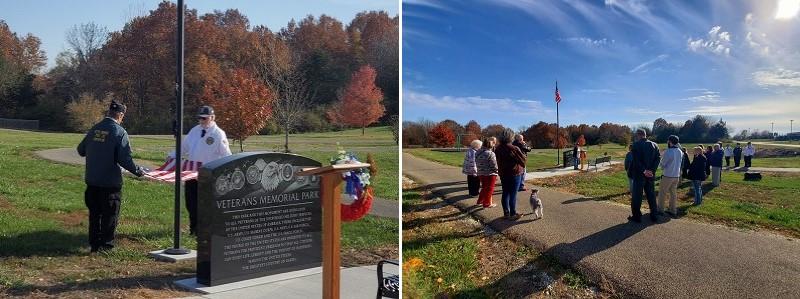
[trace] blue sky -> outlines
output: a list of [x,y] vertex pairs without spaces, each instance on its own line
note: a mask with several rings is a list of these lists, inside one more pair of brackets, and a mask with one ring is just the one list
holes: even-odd
[[[61,1],[43,0],[1,0],[0,5],[0,19],[5,20],[13,31],[21,35],[31,33],[40,38],[48,58],[48,68],[53,66],[57,54],[67,48],[65,34],[74,25],[91,22],[104,26],[110,31],[120,30],[128,20],[136,16],[145,15],[158,6],[159,0],[138,1],[80,0]],[[236,8],[249,19],[251,25],[265,25],[275,32],[285,26],[292,18],[299,20],[310,14],[316,16],[323,14],[331,15],[347,25],[358,12],[373,10],[383,10],[394,16],[398,14],[399,4],[396,0],[313,0],[294,1],[232,0],[219,1],[209,0],[184,0],[189,9],[197,9],[200,14],[232,8]]]
[[775,122],[775,132],[788,132],[790,119],[796,119],[794,131],[800,130],[800,19],[797,15],[800,0],[785,0],[778,9],[779,0],[738,1],[572,0],[549,0],[443,1],[414,0],[403,2],[403,120],[431,119],[437,121],[447,118],[463,123],[475,118],[481,125],[500,123],[515,129],[540,121],[555,122],[554,84],[557,79],[562,98],[560,109],[561,124],[585,123],[598,124],[608,121],[629,125],[650,124],[659,117],[681,124],[693,115],[702,114],[724,120],[736,131],[744,129],[770,130],[770,123]]

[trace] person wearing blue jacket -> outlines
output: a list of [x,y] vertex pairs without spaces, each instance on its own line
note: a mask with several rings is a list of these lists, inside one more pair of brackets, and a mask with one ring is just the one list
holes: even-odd
[[120,166],[138,177],[144,175],[146,169],[136,165],[131,156],[131,148],[127,132],[120,124],[125,116],[126,106],[112,100],[106,117],[90,129],[77,147],[77,151],[80,156],[86,157],[85,176],[86,189],[84,194],[85,203],[89,211],[89,241],[91,248],[91,252],[103,251],[112,249],[120,209],[121,195],[121,190],[123,182]]
[[724,153],[719,144],[715,144],[713,148],[714,149],[708,158],[710,162],[708,162],[711,167],[712,183],[715,186],[719,186],[721,179],[721,172],[723,163]]

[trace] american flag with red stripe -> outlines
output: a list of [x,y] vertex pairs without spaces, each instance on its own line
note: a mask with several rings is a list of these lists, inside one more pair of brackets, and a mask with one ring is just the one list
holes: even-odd
[[557,85],[557,81],[556,83],[555,96],[555,101],[558,105],[560,103],[561,99]]
[[[145,173],[145,177],[158,181],[174,183],[175,181],[175,177],[176,159],[173,158],[169,158],[164,165],[152,171]],[[181,181],[185,181],[197,178],[199,169],[202,165],[202,162],[184,160],[181,169]]]

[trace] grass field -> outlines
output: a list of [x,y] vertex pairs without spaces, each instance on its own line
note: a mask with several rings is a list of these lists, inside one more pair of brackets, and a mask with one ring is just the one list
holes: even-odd
[[[764,178],[759,181],[744,181],[742,172],[724,171],[721,186],[713,188],[708,180],[704,185],[703,205],[692,206],[693,195],[691,184],[687,182],[679,186],[679,212],[689,217],[715,222],[719,222],[738,227],[761,227],[787,233],[796,237],[800,237],[800,199],[797,195],[800,191],[800,173],[764,173]],[[606,200],[626,204],[630,204],[627,177],[621,165],[616,165],[610,170],[598,173],[589,172],[546,179],[532,180],[533,184],[549,187],[593,197],[597,200]]]
[[[461,167],[463,162],[464,152],[445,152],[433,151],[428,148],[413,148],[409,149],[403,149],[403,151],[425,159],[438,162],[447,165]],[[556,149],[535,149],[529,153],[526,165],[528,171],[540,169],[553,168],[556,164]],[[623,161],[627,151],[627,147],[617,144],[606,144],[585,147],[589,161],[607,154],[614,160]],[[800,157],[790,157],[788,158],[760,158],[754,159],[753,166],[758,167],[783,168],[796,168],[800,167]],[[776,148],[776,146],[766,145],[755,145],[759,148]],[[688,149],[695,147],[698,144],[682,144]],[[666,144],[659,144],[659,148],[663,150],[667,148]],[[562,149],[562,151],[572,150],[570,149]]]
[[[173,186],[126,177],[123,190],[123,199],[117,239],[118,247],[108,254],[88,255],[87,232],[88,215],[83,200],[83,166],[60,164],[41,159],[32,154],[36,150],[54,148],[75,147],[83,135],[78,134],[41,133],[0,129],[0,296],[29,296],[35,294],[58,297],[174,297],[182,294],[168,286],[177,277],[193,275],[194,262],[171,264],[155,262],[145,256],[147,251],[170,247],[172,242],[173,202]],[[297,152],[319,160],[326,164],[327,158],[336,151],[336,141],[341,141],[343,147],[360,153],[375,152],[382,175],[376,180],[377,192],[385,198],[397,198],[397,169],[398,159],[395,145],[393,153],[391,136],[385,128],[371,128],[364,138],[355,130],[336,133],[300,135],[292,136]],[[369,216],[359,221],[343,224],[342,250],[366,252],[398,247],[398,220]],[[163,136],[132,136],[132,144],[139,158],[161,162],[172,140]],[[247,150],[269,150],[277,137],[254,137],[252,143],[246,142]],[[184,234],[182,244],[189,248],[197,248],[194,239]],[[186,233],[188,220],[184,210],[182,222]]]

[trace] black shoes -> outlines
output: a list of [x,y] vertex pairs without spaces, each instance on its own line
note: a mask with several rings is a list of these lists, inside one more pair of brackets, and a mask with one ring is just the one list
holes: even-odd
[[628,221],[637,223],[641,223],[641,218],[634,218],[633,216],[629,216],[627,217]]

